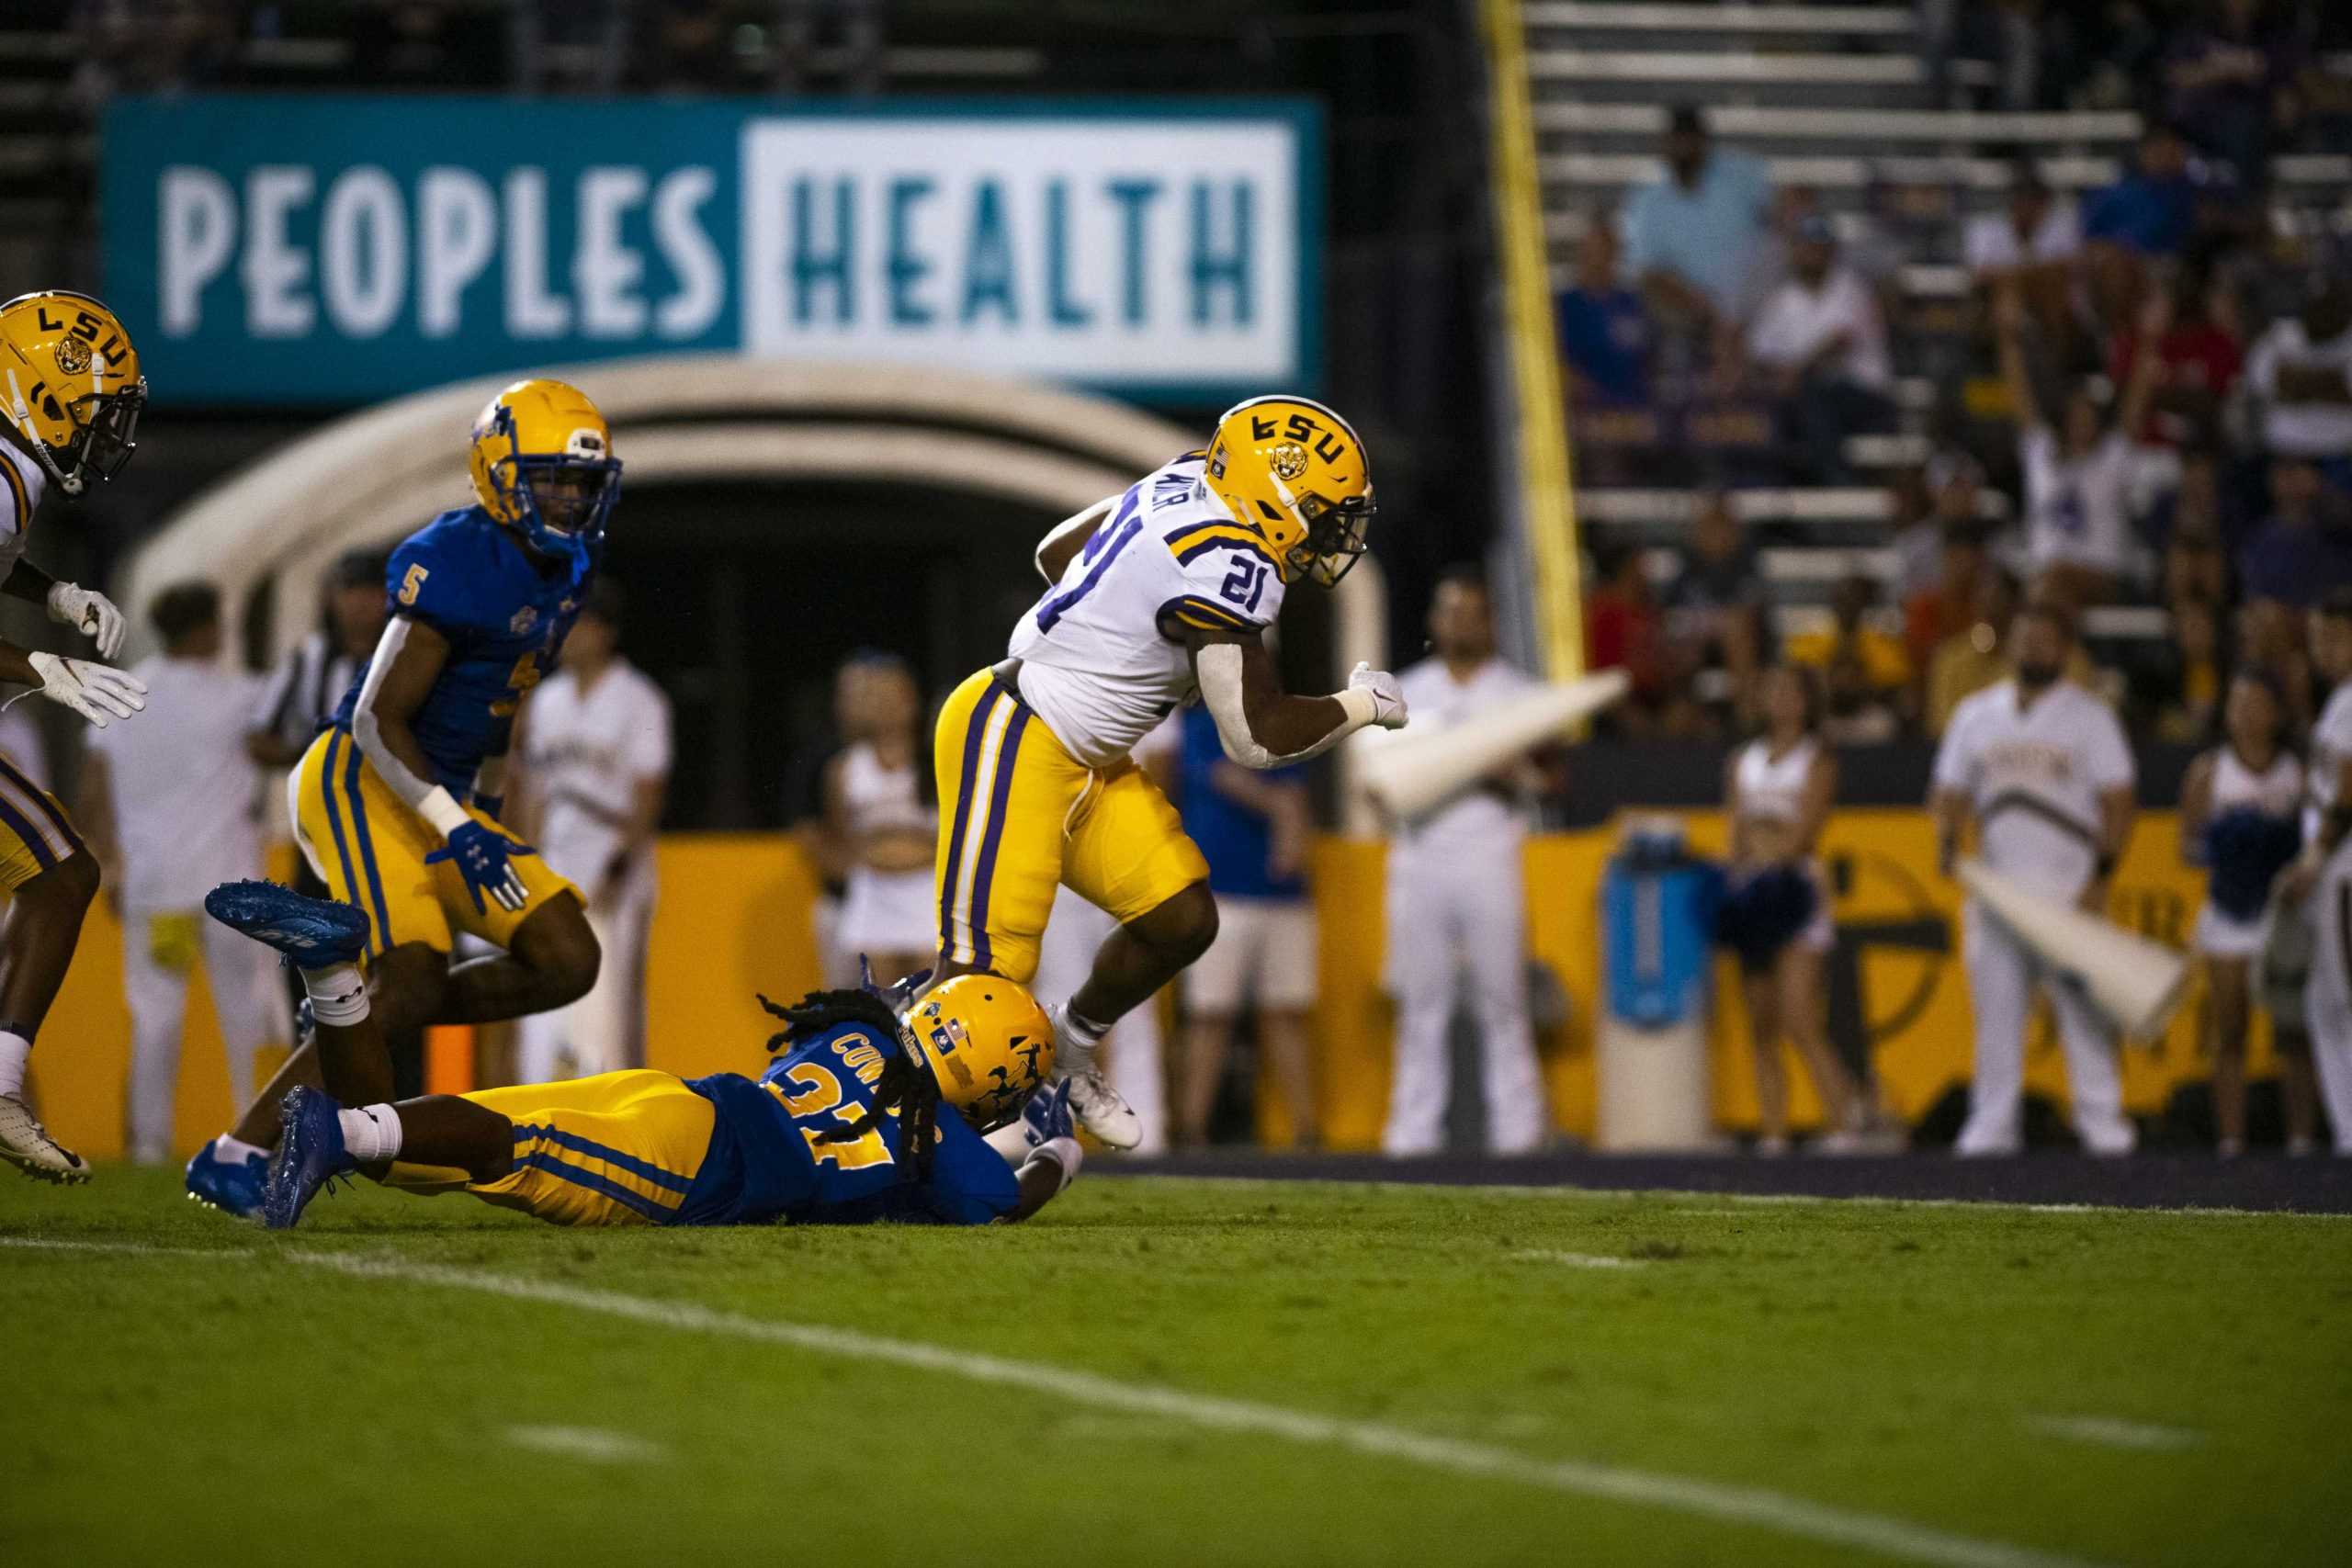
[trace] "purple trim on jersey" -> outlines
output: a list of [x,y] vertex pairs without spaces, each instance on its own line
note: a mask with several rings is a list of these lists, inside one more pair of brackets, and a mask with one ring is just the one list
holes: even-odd
[[[1096,586],[1113,561],[1141,531],[1142,485],[1140,481],[1129,489],[1113,523],[1109,545],[1103,547],[1080,581],[1066,592],[1050,594],[1035,612],[1040,633],[1050,631],[1057,621]],[[1088,547],[1092,549],[1104,535],[1099,530]]]
[[992,677],[988,688],[975,704],[967,726],[954,820],[946,853],[941,862],[939,905],[940,955],[943,961],[956,962],[957,944],[953,924],[952,912],[965,841],[969,824],[982,741],[989,718],[998,700],[1005,694],[1001,682]]
[[1032,711],[1015,697],[995,768],[988,823],[976,867],[971,919],[976,964],[984,969],[990,966],[992,956],[988,935],[988,910],[990,886],[1007,817],[1007,808],[1019,747]]

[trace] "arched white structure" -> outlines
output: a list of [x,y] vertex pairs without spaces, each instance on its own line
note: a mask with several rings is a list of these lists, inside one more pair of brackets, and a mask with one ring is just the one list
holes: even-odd
[[[1058,515],[1085,507],[1199,441],[1200,434],[1101,397],[962,371],[694,355],[615,361],[550,371],[588,389],[610,420],[629,487],[714,479],[910,482],[1024,501]],[[119,595],[136,624],[161,586],[197,576],[217,583],[232,626],[266,583],[277,583],[278,652],[297,643],[312,623],[307,611],[335,556],[357,547],[389,547],[439,510],[468,500],[464,435],[483,403],[509,377],[462,381],[366,410],[305,436],[224,479],[177,512],[131,561]],[[1335,606],[1334,663],[1342,673],[1358,660],[1386,661],[1385,593],[1368,561],[1342,581]]]

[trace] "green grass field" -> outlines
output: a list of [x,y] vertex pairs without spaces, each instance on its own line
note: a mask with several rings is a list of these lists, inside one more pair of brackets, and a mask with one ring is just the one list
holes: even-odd
[[2303,1563],[2339,1561],[2352,1491],[2352,1222],[2312,1218],[1810,1203],[1386,1187],[1091,1179],[1022,1229],[560,1233],[465,1201],[361,1190],[322,1201],[300,1234],[270,1237],[182,1202],[170,1175],[107,1169],[86,1190],[0,1187],[0,1325],[10,1403],[0,1457],[0,1563],[614,1564],[718,1562],[1111,1563]]

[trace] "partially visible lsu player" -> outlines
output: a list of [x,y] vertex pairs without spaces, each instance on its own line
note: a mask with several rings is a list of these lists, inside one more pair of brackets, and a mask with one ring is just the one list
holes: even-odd
[[[2274,883],[2301,846],[2301,813],[2305,787],[2303,763],[2288,744],[2289,716],[2283,693],[2268,673],[2256,668],[2240,671],[2232,681],[2223,705],[2224,743],[2192,761],[2181,786],[2180,831],[2184,862],[2208,868],[2208,892],[2191,939],[2207,977],[2218,1153],[2226,1158],[2245,1152],[2246,1133],[2245,1055],[2255,965],[2266,944]],[[2309,1077],[2309,1062],[2280,1051],[2282,1077]],[[2291,1127],[2298,1107],[2307,1122],[2312,1099],[2290,1089],[2286,1096]]]
[[[271,1228],[291,1228],[323,1185],[358,1171],[422,1193],[464,1189],[486,1201],[564,1225],[921,1223],[975,1224],[1027,1218],[1067,1187],[1082,1162],[1069,1122],[1069,1089],[1036,1095],[1052,1066],[1051,1024],[1025,988],[997,976],[972,975],[930,990],[901,1017],[888,995],[871,990],[816,992],[790,1009],[765,1004],[786,1026],[768,1045],[775,1059],[757,1081],[728,1072],[689,1081],[650,1069],[346,1109],[322,1091],[296,1086],[283,1100],[284,1132],[266,1179],[261,1216]],[[213,917],[288,955],[314,999],[345,996],[370,936],[368,919],[349,906],[304,897],[268,883],[237,882],[216,888],[206,903]],[[338,1052],[357,1055],[383,1046],[361,987],[356,1007],[319,1028]],[[986,1141],[977,1128],[1006,1123]]]
[[[320,1030],[245,1112],[233,1134],[209,1143],[187,1168],[189,1192],[234,1213],[251,1211],[286,1090],[305,1084],[357,1104],[390,1099],[392,1066],[380,1040],[428,1023],[493,1022],[567,1006],[587,993],[599,975],[600,951],[578,889],[500,823],[506,758],[517,705],[554,665],[594,577],[622,473],[605,419],[586,395],[562,382],[529,378],[503,389],[481,412],[469,438],[475,504],[442,513],[392,552],[387,576],[391,615],[374,654],[288,781],[296,842],[333,896],[368,916],[367,987],[311,1002],[319,1024],[339,1023],[370,1003],[379,1026],[364,1034]],[[477,935],[502,952],[452,965],[455,932]]]
[[1088,1130],[1112,1148],[1133,1148],[1142,1136],[1138,1117],[1096,1069],[1096,1047],[1109,1027],[1206,951],[1217,931],[1205,863],[1168,799],[1128,753],[1171,709],[1199,694],[1232,761],[1260,770],[1317,755],[1364,726],[1403,727],[1407,704],[1393,676],[1359,664],[1344,689],[1327,697],[1286,694],[1263,638],[1295,579],[1333,587],[1364,550],[1374,502],[1367,455],[1355,431],[1328,407],[1302,398],[1271,395],[1238,404],[1220,418],[1207,449],[1186,454],[1054,528],[1035,554],[1049,590],[1014,628],[1006,660],[968,677],[943,705],[933,746],[942,813],[935,863],[941,980],[980,971],[1028,982],[1058,884],[1067,886],[1120,922],[1097,951],[1089,978],[1054,1016],[1057,1063],[1071,1080],[1070,1103]]
[[[115,658],[124,638],[124,617],[106,595],[51,577],[25,559],[36,509],[51,485],[71,499],[84,494],[91,479],[111,479],[129,460],[147,389],[137,354],[120,321],[99,301],[81,293],[54,290],[21,295],[0,305],[0,560],[6,594],[44,605],[51,618],[91,637],[102,658]],[[0,757],[0,886],[11,895],[0,933],[0,1159],[38,1179],[72,1184],[87,1179],[88,1165],[49,1135],[26,1101],[25,1078],[32,1045],[73,958],[85,914],[101,882],[99,867],[60,804],[6,757]],[[101,728],[144,708],[145,685],[127,671],[0,642],[0,682],[31,687]]]
[[2313,663],[2336,682],[2311,734],[2302,852],[2279,879],[2280,919],[2300,910],[2312,930],[2310,972],[2304,994],[2309,1046],[2336,1156],[2352,1157],[2352,591],[2335,590],[2312,614]]

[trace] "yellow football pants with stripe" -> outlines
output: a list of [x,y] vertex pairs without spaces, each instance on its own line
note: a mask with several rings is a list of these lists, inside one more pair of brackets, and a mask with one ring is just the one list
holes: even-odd
[[[453,949],[455,931],[464,931],[505,949],[521,923],[558,895],[579,891],[535,852],[516,856],[511,863],[528,892],[522,909],[510,911],[486,897],[479,911],[453,862],[426,863],[442,846],[442,836],[386,785],[351,735],[331,728],[318,735],[288,782],[297,844],[334,898],[360,908],[370,921],[368,957],[417,942],[446,954]],[[469,815],[514,841],[520,840],[470,805]]]
[[934,761],[941,812],[935,874],[942,959],[986,969],[1025,985],[1034,976],[1057,885],[1064,884],[1124,923],[1141,917],[1208,874],[1207,864],[1159,784],[1130,760],[1095,770],[1073,759],[1041,720],[989,670],[964,681],[944,705],[935,730]]
[[62,804],[0,753],[0,886],[12,892],[83,849],[82,842]]
[[493,1204],[517,1210],[553,1224],[582,1227],[663,1224],[675,1213],[709,1150],[716,1108],[673,1074],[634,1069],[573,1080],[473,1091],[461,1097],[505,1116],[514,1125],[514,1169],[494,1183],[474,1183],[461,1171],[395,1161],[385,1183],[424,1194],[462,1189]]

